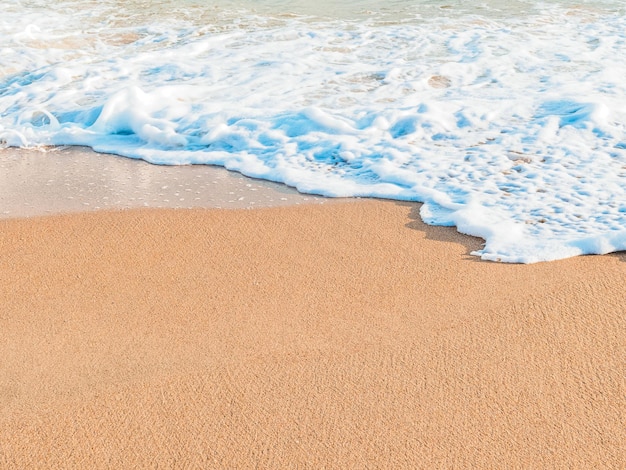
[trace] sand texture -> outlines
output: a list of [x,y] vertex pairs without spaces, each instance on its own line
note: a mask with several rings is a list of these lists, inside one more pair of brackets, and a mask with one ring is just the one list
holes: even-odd
[[418,204],[361,200],[360,202],[248,210],[132,210],[0,220],[0,468],[626,468],[626,254],[579,258],[527,266],[483,262],[469,254],[481,241],[457,234],[452,228],[428,227],[418,221]]

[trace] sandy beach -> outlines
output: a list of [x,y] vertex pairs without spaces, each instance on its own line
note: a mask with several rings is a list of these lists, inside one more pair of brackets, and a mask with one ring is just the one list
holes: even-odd
[[626,470],[626,79],[626,0],[507,1],[382,0],[334,1],[42,1],[4,0],[0,14],[0,470],[124,469],[503,469]]
[[508,265],[484,262],[468,254],[482,243],[448,228],[426,226],[418,220],[418,204],[365,200],[353,202],[241,210],[211,209],[135,209],[0,220],[0,250],[0,468],[623,468],[626,464],[626,299],[624,291],[626,253],[529,265]]

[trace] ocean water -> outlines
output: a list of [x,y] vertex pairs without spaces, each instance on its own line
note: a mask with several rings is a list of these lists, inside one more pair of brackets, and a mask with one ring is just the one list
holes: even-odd
[[85,145],[100,151],[167,165],[200,164],[220,165],[250,176],[284,183],[302,192],[333,197],[363,196],[425,202],[420,213],[426,223],[456,226],[459,231],[486,239],[484,248],[475,254],[489,260],[526,263],[626,250],[626,8],[623,1],[512,1],[406,0],[374,1],[188,0],[182,1],[4,0],[0,6],[0,146]]

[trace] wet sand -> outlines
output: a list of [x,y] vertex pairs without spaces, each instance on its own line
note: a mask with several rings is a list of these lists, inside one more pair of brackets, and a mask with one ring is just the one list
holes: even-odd
[[97,153],[86,147],[52,147],[43,149],[30,149],[0,148],[0,218],[26,217],[111,209],[157,208],[251,208],[320,203],[329,203],[328,199],[299,193],[294,189],[281,184],[249,178],[221,167],[202,165],[163,166],[150,164],[144,161]]
[[626,464],[626,339],[625,253],[524,266],[483,262],[468,254],[482,243],[448,228],[426,226],[419,221],[417,204],[366,201],[242,210],[208,209],[135,209],[0,220],[0,468],[563,468],[623,468]]

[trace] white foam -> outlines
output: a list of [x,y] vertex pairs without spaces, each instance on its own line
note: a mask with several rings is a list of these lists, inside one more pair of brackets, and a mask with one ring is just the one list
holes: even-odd
[[18,0],[9,0],[0,23],[0,54],[5,64],[0,74],[0,139],[10,146],[83,145],[159,164],[215,164],[259,178],[286,183],[303,192],[332,196],[365,196],[425,201],[421,214],[427,223],[457,226],[460,231],[486,239],[482,258],[511,262],[531,262],[626,249],[626,49],[626,16],[619,2],[514,3],[491,1],[479,7],[450,3],[397,1],[390,10],[382,2],[349,2],[328,18],[305,2],[295,3],[293,15],[277,2],[262,2],[253,13],[244,1],[226,8],[208,3],[144,6],[76,1],[22,5]]

